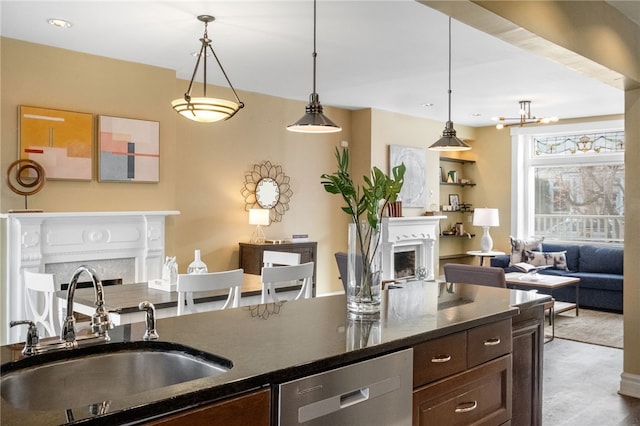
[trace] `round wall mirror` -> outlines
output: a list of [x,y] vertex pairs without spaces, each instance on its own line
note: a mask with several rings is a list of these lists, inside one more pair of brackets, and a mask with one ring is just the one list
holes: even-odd
[[279,189],[278,185],[274,179],[270,178],[262,178],[258,183],[256,190],[256,200],[260,207],[266,209],[270,209],[274,207],[277,203],[279,199]]
[[288,204],[293,193],[290,187],[290,179],[284,172],[281,166],[277,165],[273,165],[270,161],[265,161],[260,164],[253,164],[252,170],[245,172],[245,184],[241,191],[245,199],[245,210],[248,211],[253,208],[258,208],[268,209],[271,222],[280,222],[284,214],[289,207]]

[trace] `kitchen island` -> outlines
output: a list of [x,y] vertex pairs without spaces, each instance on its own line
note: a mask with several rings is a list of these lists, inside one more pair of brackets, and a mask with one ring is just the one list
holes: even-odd
[[[232,360],[233,368],[219,376],[199,379],[111,400],[105,413],[94,417],[86,405],[55,411],[19,410],[2,398],[0,422],[4,425],[50,425],[67,423],[70,409],[75,422],[98,424],[146,423],[185,414],[243,395],[266,395],[266,420],[261,424],[278,424],[277,388],[280,384],[409,348],[414,348],[414,383],[413,422],[420,413],[420,395],[431,385],[441,390],[447,376],[460,383],[466,377],[475,377],[483,371],[494,371],[503,382],[498,389],[501,415],[510,417],[520,405],[528,407],[533,424],[538,424],[541,392],[542,335],[543,305],[550,297],[529,292],[462,284],[415,282],[401,288],[384,290],[382,311],[379,320],[371,322],[352,320],[347,317],[345,296],[340,295],[273,304],[257,305],[157,320],[157,330],[162,341],[177,343]],[[506,324],[513,333],[496,340],[499,351],[480,355],[479,361],[474,351],[464,349],[464,362],[459,369],[428,378],[432,371],[419,365],[421,353],[428,353],[431,344],[443,342],[453,337],[458,343],[454,347],[471,345],[475,336]],[[145,330],[145,323],[133,323],[113,328],[110,343],[141,340]],[[0,347],[3,369],[14,360],[21,358],[20,344]],[[526,389],[525,401],[516,400],[516,389]],[[523,337],[523,346],[519,349],[515,343]]]

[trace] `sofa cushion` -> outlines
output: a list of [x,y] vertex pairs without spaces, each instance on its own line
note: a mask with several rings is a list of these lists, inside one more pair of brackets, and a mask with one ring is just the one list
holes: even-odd
[[602,247],[586,245],[580,246],[579,271],[584,272],[601,273],[616,274],[623,275],[623,248],[607,247]]
[[541,251],[546,252],[553,252],[566,251],[565,255],[567,263],[567,268],[571,271],[578,271],[579,269],[580,246],[577,244],[558,244],[548,243],[544,242],[546,243],[542,243],[542,247]]
[[511,252],[511,256],[509,266],[512,266],[517,263],[524,262],[525,250],[536,250],[540,251],[542,242],[544,238],[534,238],[527,240],[517,239],[510,236]]
[[623,276],[616,274],[590,273],[591,272],[577,272],[575,273],[570,273],[569,275],[580,279],[580,290],[593,289],[601,291],[612,291],[623,292]]
[[555,269],[568,270],[567,266],[566,255],[565,257],[566,251],[552,252],[546,252],[526,250],[524,258],[524,262],[528,263],[534,266],[550,266]]

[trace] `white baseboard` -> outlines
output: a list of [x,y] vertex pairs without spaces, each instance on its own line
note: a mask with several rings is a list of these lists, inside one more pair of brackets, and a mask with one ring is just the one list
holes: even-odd
[[623,372],[621,375],[620,388],[618,392],[620,394],[637,398],[640,398],[640,375]]

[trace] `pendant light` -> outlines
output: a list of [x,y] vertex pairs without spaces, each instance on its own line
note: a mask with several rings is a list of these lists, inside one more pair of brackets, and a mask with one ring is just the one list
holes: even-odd
[[287,130],[296,132],[309,133],[332,133],[342,131],[341,127],[337,125],[331,120],[323,114],[323,108],[319,100],[319,96],[316,92],[316,59],[317,55],[316,48],[316,0],[314,0],[314,13],[313,36],[313,92],[309,98],[309,103],[306,107],[304,116],[293,124],[287,126]]
[[456,132],[453,127],[453,123],[451,120],[451,44],[451,17],[449,17],[449,77],[448,100],[448,121],[447,121],[441,138],[429,147],[430,150],[443,151],[462,151],[471,150],[470,146],[456,136]]
[[[174,99],[171,103],[173,108],[184,117],[197,122],[206,123],[215,122],[221,120],[226,120],[234,116],[238,110],[244,107],[244,103],[240,101],[237,94],[211,45],[211,41],[208,37],[207,27],[209,23],[214,21],[215,17],[208,15],[200,15],[196,18],[205,24],[205,28],[203,38],[199,38],[202,44],[199,52],[193,74],[186,93],[183,98]],[[208,48],[218,64],[237,101],[207,97],[207,48]],[[203,97],[192,97],[191,94],[193,84],[201,59],[203,59],[204,71],[204,82]]]

